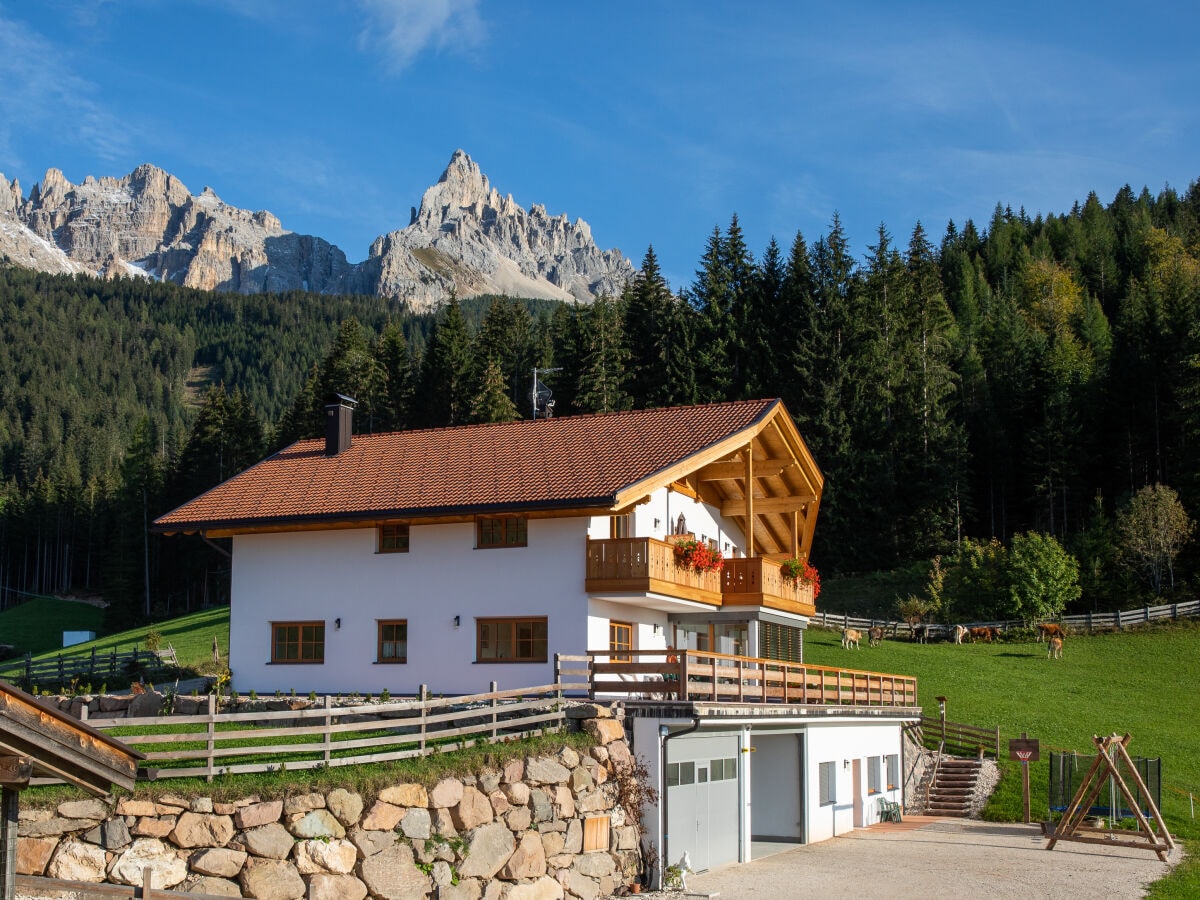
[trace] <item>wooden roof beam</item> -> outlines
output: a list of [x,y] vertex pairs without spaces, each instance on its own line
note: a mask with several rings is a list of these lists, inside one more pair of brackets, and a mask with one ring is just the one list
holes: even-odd
[[[788,497],[753,498],[753,509],[755,515],[760,515],[776,513],[790,513],[794,511],[803,511],[804,507],[814,501],[815,497],[807,495],[796,495]],[[746,514],[748,503],[747,497],[742,499],[728,500],[721,503],[721,514],[727,516],[742,516]]]
[[[706,466],[697,473],[700,481],[740,480],[745,477],[745,463],[740,460],[715,462]],[[796,463],[795,459],[785,458],[755,459],[755,477],[760,478],[775,476]]]

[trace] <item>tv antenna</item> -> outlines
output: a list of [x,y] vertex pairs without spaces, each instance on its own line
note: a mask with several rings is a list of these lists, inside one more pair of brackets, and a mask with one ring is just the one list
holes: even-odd
[[562,371],[562,367],[539,368],[534,366],[533,373],[533,384],[531,393],[532,411],[532,418],[537,420],[540,410],[543,418],[549,418],[553,416],[555,402],[552,398],[552,391],[539,381],[539,373],[550,373]]

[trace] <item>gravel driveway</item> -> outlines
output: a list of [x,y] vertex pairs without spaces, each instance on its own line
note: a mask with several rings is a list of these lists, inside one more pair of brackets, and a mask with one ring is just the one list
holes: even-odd
[[[1147,885],[1166,874],[1182,855],[1178,847],[1164,864],[1153,851],[1062,842],[1049,852],[1039,826],[905,815],[903,824],[882,823],[816,844],[798,847],[743,865],[735,865],[688,877],[689,894],[718,895],[724,900],[814,897],[855,900],[878,897],[927,899],[944,896],[988,898],[1062,898],[1066,900],[1095,897],[1132,898],[1144,896]],[[681,898],[679,892],[645,895]]]

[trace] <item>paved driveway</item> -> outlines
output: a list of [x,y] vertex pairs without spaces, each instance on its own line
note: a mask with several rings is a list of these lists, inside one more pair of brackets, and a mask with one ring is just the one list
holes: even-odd
[[1142,897],[1148,884],[1166,874],[1182,856],[1178,847],[1164,864],[1153,851],[1062,842],[1049,852],[1039,826],[905,815],[904,823],[877,825],[815,844],[797,847],[747,864],[732,866],[688,877],[689,893],[719,894],[722,900],[814,897],[853,900],[876,898],[910,898],[925,900],[948,896],[978,900],[997,898],[1062,898],[1068,900],[1096,897],[1129,898]]

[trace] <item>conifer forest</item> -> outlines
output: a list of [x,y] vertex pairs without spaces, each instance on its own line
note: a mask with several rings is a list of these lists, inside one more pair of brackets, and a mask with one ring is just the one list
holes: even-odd
[[556,416],[765,397],[782,397],[826,477],[812,560],[825,575],[928,567],[969,540],[1007,545],[1030,532],[1054,537],[1080,564],[1080,608],[1116,609],[1158,594],[1187,592],[1200,560],[1185,550],[1166,581],[1139,579],[1119,562],[1120,509],[1147,486],[1169,485],[1192,516],[1200,509],[1200,182],[1183,192],[1122,189],[1107,203],[1093,193],[1066,213],[1034,217],[999,205],[988,223],[952,223],[932,234],[921,223],[898,235],[881,225],[870,247],[852,248],[836,215],[824,235],[793,235],[749,248],[737,216],[696,239],[701,248],[692,282],[676,293],[663,278],[652,246],[621,294],[584,305],[494,297],[452,299],[433,312],[416,312],[378,297],[209,293],[143,280],[103,281],[0,267],[0,608],[37,593],[99,594],[108,600],[112,627],[228,601],[229,559],[199,537],[147,534],[149,521],[296,439],[321,434],[324,398],[333,391],[357,398],[356,432],[425,428],[529,417],[533,368],[546,368]]

